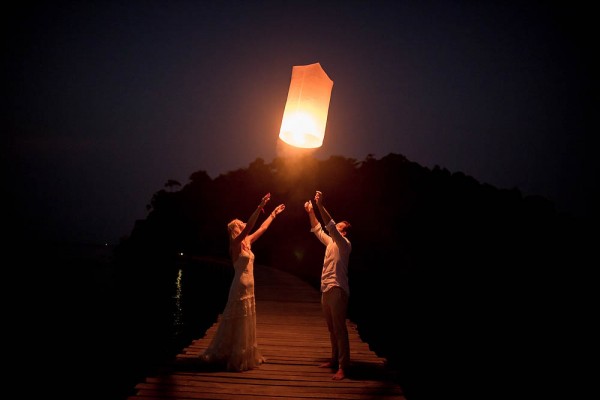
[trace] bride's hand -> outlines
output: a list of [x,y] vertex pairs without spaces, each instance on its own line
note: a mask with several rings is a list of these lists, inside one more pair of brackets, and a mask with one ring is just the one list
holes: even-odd
[[261,200],[261,207],[265,207],[264,206],[270,199],[271,194],[269,193],[267,193]]
[[285,205],[283,204],[279,204],[273,211],[273,215],[276,216],[280,213],[285,209]]

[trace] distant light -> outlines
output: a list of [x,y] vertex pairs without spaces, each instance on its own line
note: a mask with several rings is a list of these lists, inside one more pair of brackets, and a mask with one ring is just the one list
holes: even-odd
[[283,141],[295,147],[308,148],[316,148],[321,146],[323,142],[333,82],[327,75],[318,62],[310,65],[300,66],[293,66],[290,85],[279,137]]

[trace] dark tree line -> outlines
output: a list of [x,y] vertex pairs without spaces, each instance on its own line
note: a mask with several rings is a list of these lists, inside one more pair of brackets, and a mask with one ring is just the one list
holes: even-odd
[[[273,195],[266,212],[283,202],[287,208],[253,249],[259,263],[276,267],[297,275],[318,287],[324,249],[309,231],[309,223],[302,204],[320,190],[325,194],[325,203],[335,220],[348,219],[354,227],[349,237],[354,245],[350,263],[351,317],[358,325],[362,337],[400,373],[405,387],[420,387],[413,392],[412,400],[427,391],[438,394],[462,386],[462,397],[493,398],[502,393],[497,386],[505,384],[506,371],[500,366],[510,364],[513,385],[528,383],[527,390],[533,390],[531,369],[564,380],[569,372],[555,365],[572,361],[568,346],[582,346],[572,342],[573,334],[585,325],[587,305],[586,259],[584,254],[590,241],[586,237],[584,222],[557,212],[553,204],[542,196],[523,196],[518,189],[499,189],[459,172],[453,173],[441,167],[427,169],[401,155],[390,154],[378,160],[369,155],[362,161],[336,156],[321,162],[309,156],[274,159],[270,164],[258,158],[246,168],[232,171],[212,179],[203,171],[196,171],[179,191],[160,190],[152,197],[147,218],[137,222],[130,236],[120,244],[117,254],[123,257],[171,257],[180,252],[193,255],[228,258],[226,224],[233,218],[247,219],[262,196],[269,191]],[[171,190],[180,182],[170,181]],[[468,383],[460,380],[469,375]]]

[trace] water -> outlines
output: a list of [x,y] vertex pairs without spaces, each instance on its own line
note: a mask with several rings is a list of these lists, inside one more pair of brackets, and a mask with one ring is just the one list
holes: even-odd
[[[113,247],[99,245],[52,244],[41,247],[28,258],[26,272],[18,273],[12,280],[18,292],[15,324],[19,330],[16,334],[22,348],[28,352],[23,367],[25,381],[33,375],[38,384],[30,388],[43,394],[56,393],[62,398],[81,397],[123,399],[134,393],[135,385],[167,364],[178,353],[194,339],[202,337],[224,307],[232,271],[223,263],[179,257],[166,262],[133,261],[128,265],[117,265],[113,256]],[[31,370],[31,361],[39,368]]]

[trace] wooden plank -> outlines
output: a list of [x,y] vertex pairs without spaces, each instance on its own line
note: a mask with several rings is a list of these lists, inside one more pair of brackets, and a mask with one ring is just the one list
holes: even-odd
[[136,395],[128,396],[128,400],[240,399],[245,400],[270,399],[330,399],[349,400],[372,399],[406,400],[397,381],[396,373],[387,369],[385,359],[378,357],[360,337],[355,324],[347,320],[352,360],[346,379],[339,381],[332,380],[333,370],[326,368],[319,368],[319,364],[328,359],[331,353],[328,332],[320,309],[320,295],[317,290],[294,276],[270,267],[255,266],[255,280],[257,307],[257,338],[261,351],[268,361],[257,368],[249,371],[237,372],[210,370],[196,361],[211,340],[220,322],[220,318],[207,330],[203,337],[192,341],[176,358],[173,363],[156,376],[150,376],[135,386]]

